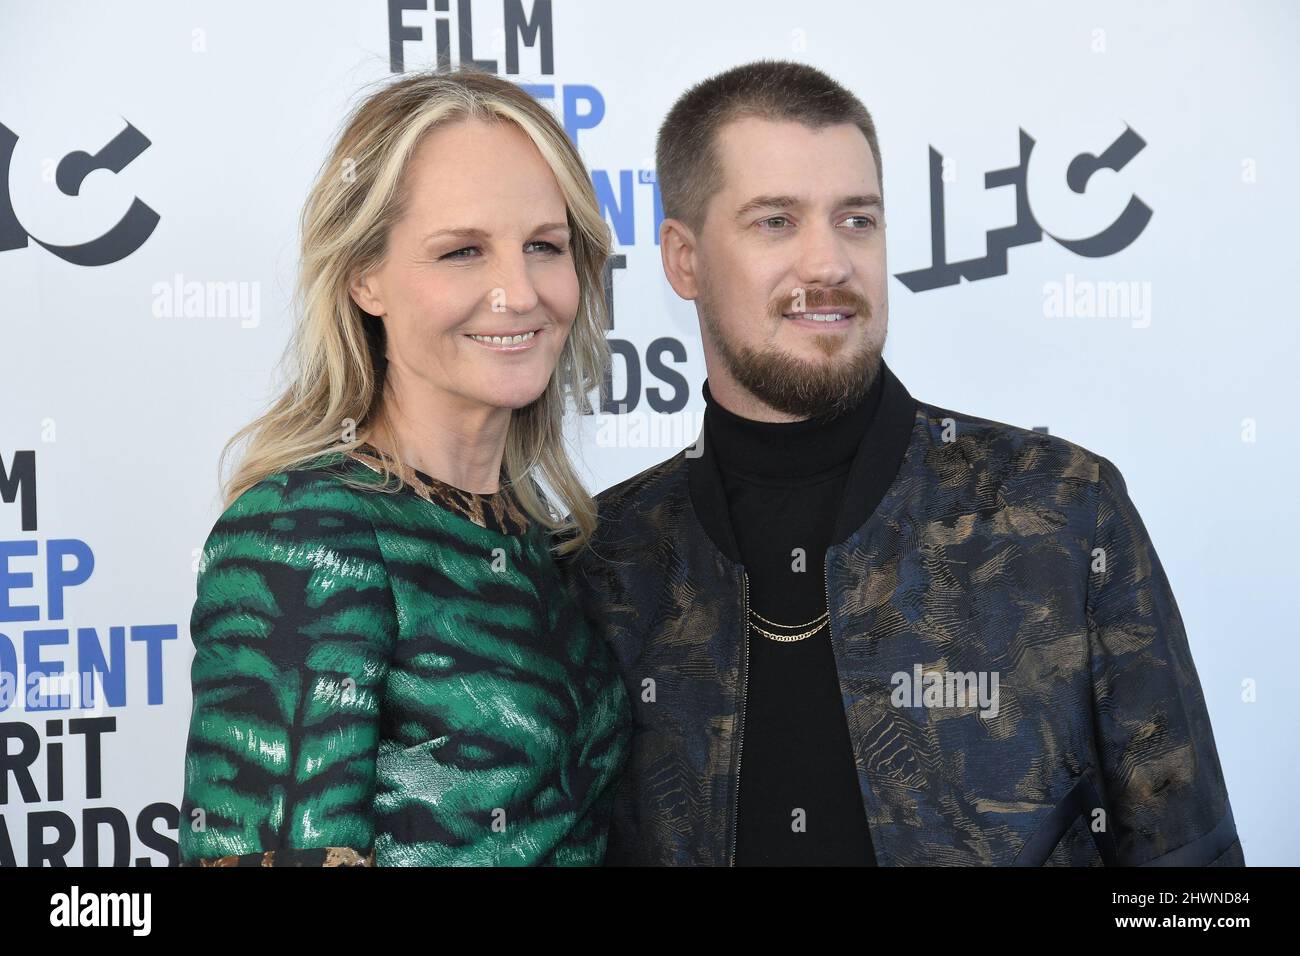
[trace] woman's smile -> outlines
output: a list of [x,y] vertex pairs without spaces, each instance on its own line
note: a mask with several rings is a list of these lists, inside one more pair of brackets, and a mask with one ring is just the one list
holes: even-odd
[[532,348],[536,344],[537,338],[544,330],[539,328],[520,332],[482,333],[466,333],[466,337],[480,345],[493,351],[502,352],[521,352]]

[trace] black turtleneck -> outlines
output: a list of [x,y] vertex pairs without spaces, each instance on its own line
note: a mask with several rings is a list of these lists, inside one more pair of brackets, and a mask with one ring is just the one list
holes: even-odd
[[705,444],[722,480],[734,540],[749,581],[749,609],[779,625],[809,624],[804,627],[776,627],[751,618],[743,748],[740,774],[736,855],[737,865],[875,865],[844,713],[828,625],[799,641],[778,642],[758,632],[753,625],[781,635],[809,630],[827,609],[824,562],[854,460],[863,442],[882,399],[884,374],[880,374],[857,407],[836,418],[772,424],[743,418],[719,405],[704,382]]

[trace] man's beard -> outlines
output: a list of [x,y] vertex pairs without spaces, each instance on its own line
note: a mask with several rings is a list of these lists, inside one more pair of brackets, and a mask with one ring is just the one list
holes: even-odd
[[[847,358],[837,357],[824,363],[804,361],[770,346],[760,351],[729,341],[713,317],[713,310],[703,301],[699,301],[699,313],[715,348],[733,378],[756,398],[777,411],[807,419],[813,418],[834,419],[860,403],[880,372],[881,349],[869,340],[864,342],[858,351]],[[861,307],[855,316],[843,321],[866,322],[870,320],[870,305],[864,300],[859,300]]]

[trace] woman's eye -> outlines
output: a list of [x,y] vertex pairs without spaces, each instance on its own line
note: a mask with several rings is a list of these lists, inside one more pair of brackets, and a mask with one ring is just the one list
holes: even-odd
[[[479,251],[478,247],[465,247],[438,257],[442,260],[463,260],[478,257]],[[528,248],[535,246],[543,247],[540,251],[552,254],[562,254],[566,251],[552,242],[538,240],[528,244]]]

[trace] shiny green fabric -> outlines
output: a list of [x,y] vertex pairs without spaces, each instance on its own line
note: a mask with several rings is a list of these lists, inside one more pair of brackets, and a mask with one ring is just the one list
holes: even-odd
[[535,524],[512,533],[483,526],[404,487],[395,494],[350,487],[340,476],[366,482],[369,469],[337,454],[304,469],[272,475],[244,493],[219,519],[206,543],[191,622],[193,708],[186,755],[180,834],[181,865],[599,865],[604,856],[611,787],[625,757],[630,729],[630,704],[608,654],[559,586],[546,531]]

